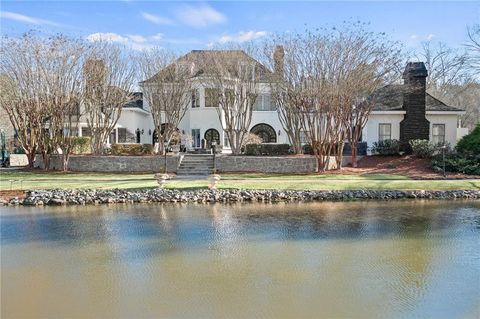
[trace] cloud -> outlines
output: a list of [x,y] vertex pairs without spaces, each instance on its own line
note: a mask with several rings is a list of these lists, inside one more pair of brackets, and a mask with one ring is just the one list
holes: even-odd
[[227,34],[219,37],[213,41],[208,44],[208,47],[212,48],[215,44],[238,43],[242,43],[259,39],[267,35],[269,33],[266,31],[241,31],[236,34],[229,35]]
[[134,50],[140,51],[153,48],[157,45],[160,40],[162,40],[163,36],[160,32],[151,36],[144,36],[136,34],[130,34],[122,35],[115,33],[110,32],[104,33],[99,32],[91,34],[85,37],[88,41],[92,42],[103,41],[112,43],[116,43],[124,45]]
[[143,37],[145,36],[139,35],[127,35],[128,38],[133,41],[137,43],[143,43],[147,41],[147,38]]
[[203,4],[198,6],[185,5],[179,9],[176,13],[179,20],[183,23],[190,26],[197,28],[204,28],[213,25],[226,23],[227,19],[224,15],[207,4]]
[[223,44],[231,42],[237,43],[241,43],[261,38],[267,35],[267,31],[249,31],[245,32],[241,31],[240,32],[234,35],[224,35],[219,38],[216,42]]
[[414,41],[429,41],[436,37],[434,34],[429,34],[425,36],[416,34],[411,34],[409,38]]
[[152,36],[151,37],[152,40],[158,41],[162,39],[163,38],[163,34],[162,33],[158,33]]
[[159,16],[145,12],[141,12],[142,17],[146,20],[155,24],[162,25],[172,25],[174,24],[172,20],[171,19]]
[[86,37],[87,40],[91,42],[103,41],[108,42],[115,43],[128,44],[129,42],[129,38],[120,35],[115,33],[94,33],[87,36]]
[[0,16],[1,18],[13,20],[19,22],[37,25],[43,25],[60,26],[57,23],[47,20],[36,18],[29,16],[24,15],[17,13],[5,11],[1,11],[3,12],[0,12]]

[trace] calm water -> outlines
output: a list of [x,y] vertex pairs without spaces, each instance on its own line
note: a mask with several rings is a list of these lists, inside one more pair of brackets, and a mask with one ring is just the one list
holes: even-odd
[[70,318],[208,317],[275,318],[327,317],[332,318],[475,318],[480,316],[480,202],[395,202],[215,205],[159,205],[41,208],[1,208],[1,318],[41,317]]

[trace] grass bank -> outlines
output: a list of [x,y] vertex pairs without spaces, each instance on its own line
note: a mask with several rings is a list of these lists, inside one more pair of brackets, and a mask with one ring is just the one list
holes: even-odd
[[[363,174],[359,175],[337,174],[282,175],[274,174],[222,174],[222,179],[219,184],[219,188],[226,189],[279,189],[302,190],[345,190],[360,189],[383,190],[411,190],[418,189],[431,190],[480,189],[480,179],[458,180],[424,180],[412,179],[403,175],[377,174]],[[129,189],[135,189],[155,187],[159,184],[153,179],[153,173],[143,174],[125,174],[54,172],[17,171],[0,171],[0,190],[4,191],[9,190],[62,188],[66,189],[79,188],[87,188],[110,189],[114,188]],[[206,178],[199,180],[187,180],[173,179],[167,182],[167,188],[174,189],[191,189],[206,188],[208,184]]]

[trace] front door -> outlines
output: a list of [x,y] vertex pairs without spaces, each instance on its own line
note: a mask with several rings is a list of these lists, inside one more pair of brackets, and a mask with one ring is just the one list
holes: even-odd
[[200,129],[192,129],[192,147],[195,148],[200,148],[201,146]]

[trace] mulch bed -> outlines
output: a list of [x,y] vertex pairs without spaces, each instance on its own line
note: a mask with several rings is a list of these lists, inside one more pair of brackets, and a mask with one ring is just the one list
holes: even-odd
[[[408,155],[406,156],[367,156],[358,161],[358,167],[345,167],[341,170],[341,174],[392,174],[408,176],[414,179],[443,179],[443,172],[434,171],[431,167],[429,159],[418,158]],[[478,179],[480,176],[474,175],[467,175],[459,173],[455,173],[447,172],[447,179]]]
[[11,199],[17,197],[20,199],[24,199],[26,196],[25,192],[22,190],[0,190],[0,199],[9,201]]

